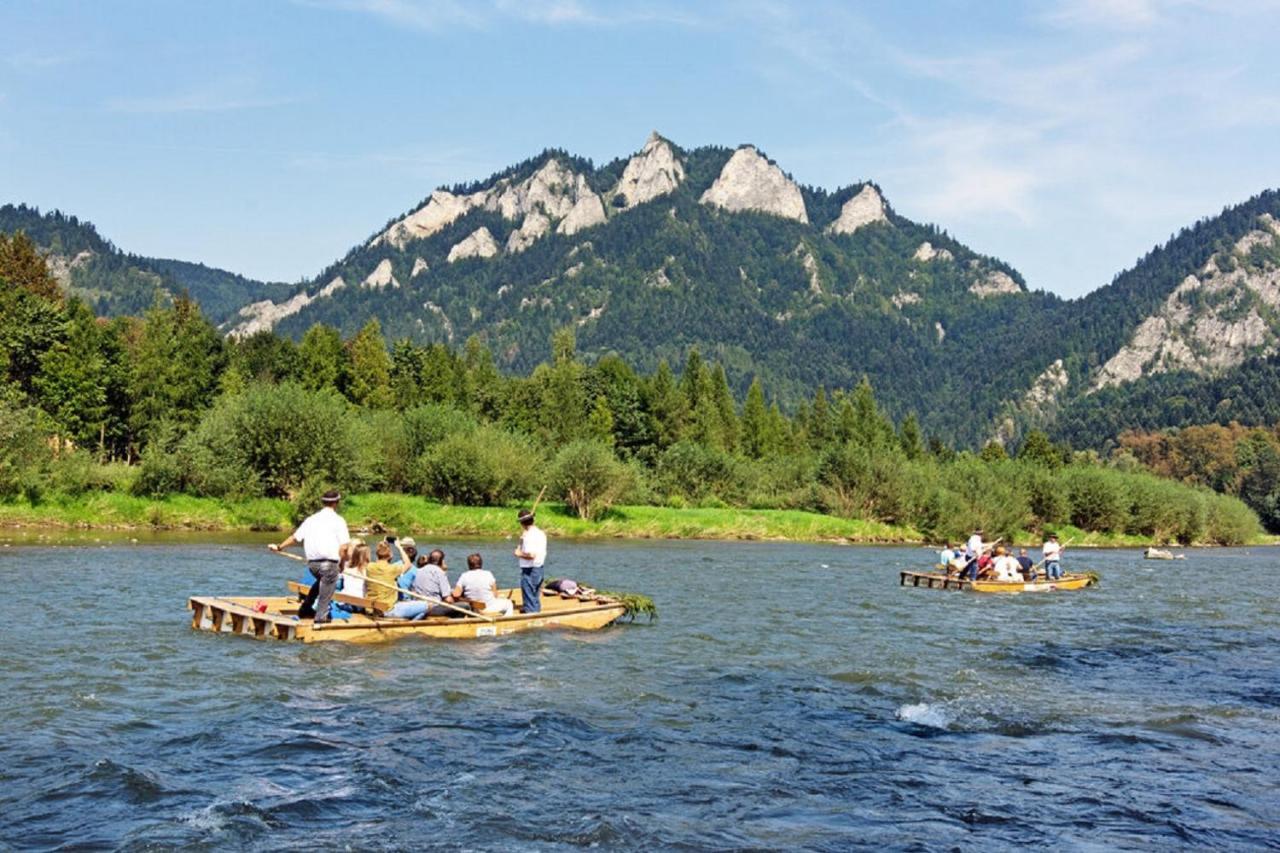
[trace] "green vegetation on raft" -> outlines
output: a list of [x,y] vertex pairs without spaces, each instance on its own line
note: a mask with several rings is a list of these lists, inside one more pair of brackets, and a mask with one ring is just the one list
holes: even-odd
[[[581,519],[558,503],[544,503],[539,509],[539,522],[552,536],[579,539],[681,539],[860,543],[865,544],[924,544],[926,538],[913,528],[871,521],[847,519],[799,510],[617,506],[596,522]],[[292,529],[293,506],[286,500],[260,498],[237,501],[181,495],[152,499],[106,491],[77,497],[54,496],[35,504],[25,500],[0,503],[0,527],[40,529],[187,531],[229,532],[284,531]],[[354,528],[383,528],[405,534],[447,537],[510,537],[516,532],[515,507],[467,507],[444,504],[416,496],[386,493],[354,494],[344,502],[343,513]],[[1068,525],[1057,529],[1062,540],[1081,547],[1140,547],[1152,544],[1148,537],[1113,533],[1083,532]],[[1039,545],[1039,535],[1027,531],[1017,537],[1017,544]],[[1280,536],[1258,536],[1247,544],[1280,544]]]

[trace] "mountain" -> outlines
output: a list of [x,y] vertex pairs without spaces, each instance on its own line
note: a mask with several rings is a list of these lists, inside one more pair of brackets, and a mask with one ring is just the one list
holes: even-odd
[[167,300],[184,293],[195,299],[211,319],[221,322],[231,317],[245,304],[255,299],[278,296],[288,292],[289,285],[258,282],[230,272],[183,261],[142,257],[124,253],[100,235],[92,224],[57,211],[45,213],[29,206],[8,204],[0,207],[0,233],[25,232],[42,252],[49,268],[66,291],[83,299],[99,314],[108,316],[140,314],[158,299]]
[[552,331],[570,326],[587,358],[616,352],[641,369],[682,364],[691,346],[722,364],[740,394],[755,375],[787,406],[811,398],[816,387],[849,388],[867,375],[888,412],[898,418],[915,411],[925,432],[968,447],[995,439],[1015,446],[1032,427],[1082,446],[1104,446],[1122,430],[1235,419],[1254,424],[1280,420],[1280,333],[1280,193],[1269,191],[1184,229],[1106,285],[1075,301],[1028,289],[1015,269],[895,210],[874,182],[865,180],[831,191],[799,184],[755,146],[682,148],[654,132],[636,153],[599,166],[561,150],[549,150],[478,182],[434,190],[414,208],[388,221],[314,278],[293,286],[266,284],[193,264],[124,255],[75,218],[14,207],[0,208],[0,231],[23,227],[45,251],[61,281],[105,313],[135,313],[157,296],[187,290],[228,335],[239,339],[269,330],[297,339],[315,323],[328,323],[349,336],[377,317],[387,338],[458,345],[476,335],[508,370],[526,371],[548,357]]
[[[973,343],[978,331],[1005,323],[1014,304],[1053,306],[1059,299],[1026,291],[1020,275],[1007,264],[966,247],[935,226],[919,224],[899,215],[870,181],[832,191],[799,185],[755,147],[683,149],[654,133],[637,153],[596,168],[591,162],[554,149],[474,184],[436,190],[414,209],[390,221],[319,275],[283,298],[247,305],[225,329],[238,337],[269,329],[297,338],[317,321],[334,325],[350,336],[374,315],[388,337],[461,344],[469,335],[480,335],[507,369],[526,370],[547,357],[552,331],[575,327],[579,350],[591,357],[614,351],[643,368],[653,369],[661,358],[678,365],[692,345],[723,364],[740,390],[757,374],[788,403],[811,396],[816,386],[851,387],[866,373],[892,410],[933,409],[925,423],[938,432],[964,430],[964,440],[974,440],[1003,404],[996,378],[1008,371],[1004,340]],[[1015,382],[1033,379],[1015,370]]]

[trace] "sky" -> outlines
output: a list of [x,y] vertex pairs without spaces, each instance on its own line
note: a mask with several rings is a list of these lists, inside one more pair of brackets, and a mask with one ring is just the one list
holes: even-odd
[[801,182],[830,189],[872,179],[902,216],[937,224],[972,248],[1012,263],[1032,287],[1074,297],[1100,287],[1179,229],[1280,183],[1280,62],[1275,61],[1280,0],[1099,0],[875,2],[504,0],[111,0],[5,0],[0,5],[0,201],[56,208],[90,221],[122,250],[200,262],[265,280],[306,280],[442,185],[474,181],[553,146],[603,163],[635,152],[654,129],[683,147],[754,144]]

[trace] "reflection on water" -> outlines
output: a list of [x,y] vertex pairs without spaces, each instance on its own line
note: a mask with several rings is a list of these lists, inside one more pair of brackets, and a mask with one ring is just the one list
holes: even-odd
[[[847,847],[1169,846],[1230,847],[1280,844],[1280,623],[1273,585],[1274,549],[1198,551],[1178,564],[1145,564],[1135,552],[1076,552],[1073,568],[1097,568],[1103,586],[1073,594],[998,598],[897,587],[897,571],[930,561],[924,549],[716,543],[554,543],[552,573],[653,595],[662,621],[592,633],[543,633],[467,643],[410,639],[374,647],[261,642],[189,631],[184,601],[191,593],[274,593],[294,569],[241,539],[209,542],[82,541],[68,548],[17,544],[0,549],[0,638],[6,665],[0,679],[0,802],[5,844],[278,848],[299,845],[393,848],[431,844],[473,848],[546,846]],[[479,548],[506,584],[515,580],[506,542],[446,543],[451,556]]]

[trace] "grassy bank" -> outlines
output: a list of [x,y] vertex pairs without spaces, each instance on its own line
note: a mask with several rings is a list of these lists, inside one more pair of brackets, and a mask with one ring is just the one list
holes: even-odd
[[[764,540],[865,543],[920,543],[923,535],[908,527],[840,518],[803,511],[620,506],[599,522],[582,521],[558,504],[543,504],[539,511],[541,525],[556,537],[584,538]],[[284,500],[258,499],[237,502],[187,496],[147,499],[116,493],[95,493],[78,498],[52,498],[34,505],[24,501],[0,504],[0,527],[43,529],[218,531],[286,531],[291,529],[291,505]],[[404,534],[450,537],[499,537],[512,535],[516,528],[513,507],[454,507],[418,497],[394,494],[354,495],[344,502],[343,512],[353,527],[381,527]],[[1077,546],[1139,547],[1151,544],[1147,538],[1122,534],[1086,533],[1067,526],[1059,530],[1061,538]],[[1275,544],[1278,538],[1267,536],[1251,544]],[[1020,539],[1027,544],[1040,544],[1028,533]]]

